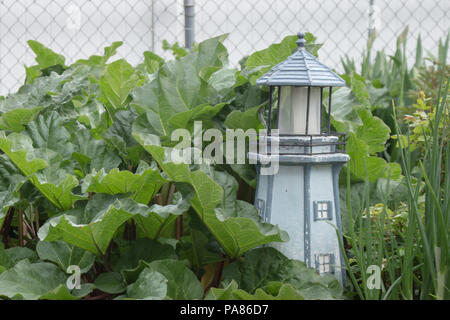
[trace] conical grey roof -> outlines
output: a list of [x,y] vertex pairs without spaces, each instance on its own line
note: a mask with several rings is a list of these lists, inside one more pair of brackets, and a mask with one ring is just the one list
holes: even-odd
[[318,87],[341,86],[345,86],[346,82],[328,67],[320,62],[303,47],[305,42],[303,34],[299,34],[299,39],[297,43],[299,47],[295,52],[285,60],[275,66],[267,73],[258,79],[256,83],[260,85],[279,86],[314,86]]

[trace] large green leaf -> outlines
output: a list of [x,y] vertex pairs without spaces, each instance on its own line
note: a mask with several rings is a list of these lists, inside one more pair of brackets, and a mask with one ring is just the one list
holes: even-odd
[[82,284],[80,289],[75,289],[70,292],[66,284],[61,284],[61,285],[41,296],[40,299],[47,300],[78,300],[89,294],[94,288],[92,284]]
[[148,263],[158,260],[167,259],[173,259],[177,258],[174,248],[167,244],[162,244],[154,240],[143,238],[132,241],[120,242],[119,251],[118,255],[112,256],[112,269],[117,272],[121,271],[130,272],[140,266],[140,261]]
[[[103,194],[95,194],[88,203],[85,208],[78,208],[68,211],[61,215],[55,217],[46,222],[39,231],[39,238],[43,241],[53,241],[62,239],[66,242],[87,250],[93,253],[101,255],[105,254],[111,240],[119,227],[125,222],[133,217],[137,220],[137,224],[146,223],[143,228],[151,235],[156,236],[158,231],[167,219],[169,219],[172,213],[181,214],[175,210],[180,210],[179,206],[175,205],[164,206],[154,205],[150,207],[140,204],[129,198],[119,198],[115,196]],[[182,198],[178,201],[182,203]]]
[[384,159],[372,156],[369,156],[369,148],[367,144],[364,140],[357,138],[354,133],[350,133],[347,142],[347,152],[350,156],[349,166],[350,170],[354,177],[364,180],[367,176],[370,181],[374,181],[383,175],[383,170],[385,170],[387,165],[386,161]]
[[236,298],[232,292],[238,289],[238,285],[236,281],[232,280],[225,288],[213,288],[215,287],[210,288],[210,289],[205,297],[205,300],[235,300]]
[[206,300],[272,300],[303,300],[304,298],[298,291],[295,287],[290,284],[284,284],[280,282],[270,282],[264,289],[260,288],[256,289],[255,293],[251,294],[241,289],[238,289],[238,285],[233,279],[228,286],[224,289],[220,288],[211,288],[207,295]]
[[372,115],[371,110],[372,107],[370,99],[370,94],[366,84],[365,79],[356,74],[343,76],[347,81],[348,87],[341,88],[333,93],[331,114],[333,126],[340,132],[356,132],[358,136],[370,145],[370,154],[384,149],[384,145],[389,136],[390,129],[382,120]]
[[[3,224],[6,217],[6,212],[5,214],[4,210],[0,210],[0,230],[3,226]],[[2,271],[2,267],[0,267],[0,274]]]
[[195,120],[202,121],[202,126],[204,125],[209,126],[210,119],[213,117],[223,109],[225,105],[224,103],[220,103],[214,106],[206,104],[200,105],[189,110],[177,113],[172,116],[168,119],[168,127],[164,128],[158,114],[150,112],[147,112],[140,115],[133,124],[133,131],[139,131],[158,136],[163,145],[172,145],[175,143],[171,141],[171,134],[173,130],[181,128],[193,131],[192,124]]
[[127,164],[132,166],[137,165],[143,152],[142,148],[132,136],[132,125],[137,116],[135,112],[131,109],[119,111],[114,114],[114,121],[113,123],[102,136],[108,142],[118,151],[118,153]]
[[298,38],[295,36],[286,36],[280,43],[272,44],[267,48],[256,52],[250,55],[246,61],[245,64],[246,69],[251,70],[257,69],[258,72],[251,77],[250,83],[255,84],[257,78],[270,70],[274,66],[280,62],[284,60],[293,53],[293,51],[297,48],[296,41]]
[[69,244],[63,241],[57,241],[51,242],[39,241],[36,247],[36,250],[38,255],[41,260],[45,260],[56,263],[61,269],[65,272],[69,266],[74,265],[78,266],[83,274],[84,273],[88,272],[94,263],[95,257],[92,253],[77,247]]
[[124,170],[123,172],[116,168],[107,173],[102,168],[100,171],[89,174],[83,179],[82,190],[84,192],[90,192],[110,194],[112,195],[119,194],[130,194],[132,199],[138,202],[138,203],[147,204],[166,181],[156,167],[150,168],[145,162],[141,161],[136,173]]
[[26,259],[19,262],[12,268],[4,272],[0,276],[0,296],[5,296],[9,298],[20,297],[24,299],[33,300],[41,298],[61,285],[65,285],[67,277],[55,264],[43,262],[33,263]]
[[281,282],[271,282],[263,288],[265,290],[258,288],[253,295],[249,294],[243,290],[237,290],[232,293],[240,299],[249,300],[304,300],[304,298],[293,285],[289,284],[285,284]]
[[42,108],[40,107],[33,108],[20,108],[8,111],[2,114],[0,118],[0,129],[7,130],[15,132],[20,132],[24,130],[24,125],[31,121],[31,120],[35,118]]
[[74,151],[71,156],[77,161],[83,175],[87,174],[94,170],[104,170],[108,172],[118,166],[121,162],[120,157],[114,152],[108,149],[104,140],[95,139],[87,128],[80,124],[74,126],[71,140],[74,146]]
[[[382,152],[386,147],[386,143],[389,138],[390,128],[379,118],[371,114],[371,107],[370,94],[364,79],[356,74],[345,76],[345,78],[349,87],[341,88],[333,93],[331,116],[333,125],[337,131],[347,133],[347,151],[351,158],[349,166],[353,178],[357,180],[362,180],[366,179],[366,174],[370,181],[374,181],[383,175],[387,171],[393,172],[396,168],[389,164],[382,158],[374,156],[377,152]],[[395,180],[400,178],[398,174],[392,175]]]
[[203,287],[193,272],[187,267],[185,262],[169,259],[159,260],[149,263],[143,263],[147,267],[143,267],[135,283],[128,286],[127,297],[135,299],[165,299],[184,300],[201,299],[203,295]]
[[189,212],[183,216],[184,236],[180,238],[177,244],[177,254],[182,258],[188,259],[191,264],[193,269],[197,271],[201,271],[205,265],[224,260],[222,259],[220,247],[214,237],[195,212]]
[[[11,190],[11,185],[14,189],[20,185],[24,182],[25,178],[21,173],[11,161],[5,154],[0,154],[0,192]],[[0,203],[5,204],[2,200]]]
[[70,138],[70,133],[64,126],[63,118],[55,111],[53,111],[39,115],[36,119],[28,124],[26,130],[27,135],[32,139],[33,148],[50,149],[58,153],[65,160],[69,158],[73,151],[73,145],[69,142]]
[[138,233],[151,239],[158,239],[162,235],[164,235],[167,229],[170,228],[177,217],[185,212],[189,209],[189,203],[188,199],[183,198],[180,193],[175,193],[173,196],[172,203],[162,206],[155,204],[150,207],[150,212],[152,213],[146,216],[140,215],[135,215],[133,218],[136,224]]
[[245,300],[304,300],[304,297],[297,291],[295,287],[289,284],[284,284],[280,282],[272,282],[267,286],[263,289],[258,288],[254,294],[249,294],[243,290],[236,290],[232,293],[239,298]]
[[92,77],[90,68],[86,66],[75,66],[71,67],[62,73],[60,77],[61,78],[57,90],[48,93],[51,99],[53,109],[59,112],[63,116],[67,118],[71,118],[75,115],[72,104],[72,99],[79,99],[92,90],[97,90],[96,86],[91,81]]
[[366,122],[370,121],[372,117],[370,111],[371,107],[370,100],[370,96],[366,86],[364,78],[361,77],[356,74],[344,75],[343,76],[347,83],[347,87],[340,88],[332,94],[331,122],[338,132],[355,132],[358,127],[365,125],[361,119],[360,111],[365,110],[369,112],[363,114]]
[[169,259],[176,259],[177,256],[173,247],[168,244],[162,244],[154,240],[145,238],[141,238],[134,241],[119,241],[119,252],[114,254],[112,257],[112,269],[117,272],[120,272],[127,283],[130,284],[136,281],[142,270],[148,266],[148,263],[158,260]]
[[111,44],[111,46],[108,46],[104,48],[104,54],[103,56],[93,55],[91,56],[87,59],[83,59],[77,60],[75,64],[84,64],[88,65],[92,67],[98,66],[102,66],[107,63],[108,60],[117,53],[117,49],[124,43],[121,41],[116,41]]
[[[269,71],[272,67],[281,62],[291,55],[297,47],[296,42],[298,38],[297,36],[286,36],[280,43],[272,44],[267,48],[254,53],[249,56],[245,63],[245,68],[252,73],[249,78],[250,82],[254,85],[257,79],[265,73]],[[315,44],[316,38],[310,33],[306,33],[305,36],[307,50],[317,56],[317,52],[321,45]]]
[[159,260],[148,264],[149,269],[157,272],[163,275],[167,280],[167,298],[178,300],[184,300],[201,299],[203,295],[203,287],[193,272],[186,266],[185,262],[181,261],[166,259],[168,260]]
[[230,113],[225,120],[225,124],[227,128],[232,129],[244,129],[242,130],[254,129],[256,130],[264,128],[261,123],[258,116],[259,109],[263,106],[256,106],[244,111],[235,110]]
[[0,229],[5,215],[6,209],[18,202],[20,199],[18,191],[26,179],[5,154],[1,154],[0,157]]
[[108,113],[104,107],[101,102],[96,99],[91,99],[85,100],[85,97],[81,97],[81,100],[73,99],[72,103],[74,107],[72,111],[76,112],[78,121],[85,126],[90,129],[92,135],[97,139],[101,139],[101,135],[107,130],[109,123],[109,117]]
[[0,248],[0,265],[7,269],[11,268],[18,262],[22,260],[27,259],[31,262],[35,262],[38,258],[35,252],[28,248],[18,247],[14,247],[5,250]]
[[28,40],[27,42],[29,46],[33,51],[36,55],[35,59],[41,69],[44,69],[55,65],[59,65],[64,66],[65,61],[65,57],[52,51],[52,50],[46,47],[42,44],[34,40]]
[[258,288],[266,287],[266,289],[274,293],[274,281],[289,284],[296,288],[299,294],[306,299],[323,299],[327,300],[341,297],[342,289],[336,279],[331,275],[321,276],[313,269],[308,267],[302,262],[294,260],[290,260],[275,249],[270,247],[256,249],[247,253],[242,261],[237,261],[230,264],[224,269],[224,283],[227,287],[234,280],[238,284],[239,288],[250,294],[256,294],[255,298],[264,294],[260,291],[256,293]]
[[384,178],[380,178],[377,180],[375,190],[373,191],[374,195],[371,194],[370,200],[373,205],[384,202],[386,200],[389,207],[396,207],[399,203],[407,201],[408,195],[408,191],[406,183],[404,180],[395,180],[395,177],[390,179]]
[[1,124],[3,129],[14,131],[19,131],[23,130],[23,125],[33,118],[32,115],[36,115],[42,108],[49,106],[52,102],[48,92],[56,91],[59,86],[62,77],[56,74],[52,74],[51,76],[37,78],[32,85],[27,85],[21,88],[19,92],[8,95],[5,99],[0,100],[0,113],[2,116]]
[[[287,233],[279,229],[278,227],[268,223],[261,223],[257,210],[254,206],[244,201],[236,200],[238,188],[238,184],[234,177],[227,173],[212,170],[212,167],[205,167],[207,174],[224,190],[223,199],[219,205],[214,208],[215,215],[210,217],[218,218],[218,222],[214,219],[209,220],[210,227],[215,230],[222,230],[225,240],[230,235],[235,246],[237,244],[237,250],[232,256],[236,257],[257,246],[276,241],[277,242],[287,241],[288,237]],[[202,217],[208,209],[200,208],[197,203],[193,205]],[[202,209],[205,210],[200,214]]]
[[144,57],[144,62],[145,68],[148,73],[155,73],[160,67],[164,62],[163,58],[154,53],[149,51],[146,51],[143,53]]
[[371,154],[378,152],[384,151],[386,142],[390,136],[390,130],[388,126],[379,118],[372,115],[370,111],[366,110],[362,110],[359,114],[363,123],[364,124],[356,129],[356,134],[358,138],[363,140],[367,143],[368,147],[368,152]]
[[[237,184],[233,177],[223,172],[216,172],[210,167],[205,166],[202,170],[191,171],[188,164],[178,164],[166,160],[171,153],[171,149],[162,147],[155,144],[155,136],[143,133],[134,132],[135,137],[153,157],[167,175],[170,180],[190,184],[194,190],[195,195],[191,201],[192,206],[205,224],[230,257],[238,257],[246,251],[260,245],[275,241],[287,241],[287,234],[275,226],[260,222],[256,208],[249,204],[241,201],[236,201]],[[226,186],[226,192],[220,185]]]
[[331,121],[333,125],[338,132],[346,132],[350,131],[354,132],[356,128],[362,125],[362,121],[359,116],[358,111],[360,107],[360,103],[354,96],[350,88],[345,87],[340,89],[333,93],[332,98]]
[[114,294],[118,294],[124,292],[126,289],[126,284],[123,279],[119,272],[108,272],[107,273],[103,273],[99,275],[96,279],[94,284],[96,288],[104,292]]
[[199,44],[198,51],[191,52],[179,60],[168,62],[161,67],[154,79],[132,92],[133,100],[133,106],[139,114],[148,113],[147,120],[151,125],[151,130],[159,135],[170,137],[171,132],[177,128],[184,128],[190,120],[212,118],[225,104],[218,104],[230,96],[235,79],[234,70],[222,69],[227,63],[227,52],[222,43],[223,36],[206,40]]
[[164,299],[167,295],[168,288],[168,281],[166,277],[162,274],[149,268],[145,268],[140,274],[136,282],[128,286],[127,291],[127,298],[131,299],[154,300],[160,300]]
[[135,73],[135,69],[127,62],[123,59],[115,61],[108,65],[104,73],[100,79],[99,84],[102,95],[109,104],[113,110],[125,109],[129,101],[129,94],[136,84],[138,79]]
[[27,176],[36,188],[59,209],[64,210],[70,209],[77,200],[84,199],[84,197],[73,194],[72,191],[78,184],[78,180],[72,175],[68,169],[67,164],[63,162],[61,156],[50,149],[34,148],[32,139],[28,136],[21,134],[13,133],[6,137],[4,132],[0,132],[0,148],[22,172],[26,176]]
[[219,103],[214,106],[206,105],[208,104],[203,104],[183,112],[178,113],[169,118],[169,122],[172,129],[179,128],[185,128],[188,126],[189,122],[193,122],[195,120],[205,120],[205,121],[209,120],[222,110],[225,104],[226,103]]

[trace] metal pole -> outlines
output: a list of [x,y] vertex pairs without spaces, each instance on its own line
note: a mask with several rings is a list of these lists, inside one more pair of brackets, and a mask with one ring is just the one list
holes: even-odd
[[305,134],[308,135],[309,129],[309,122],[310,104],[310,96],[311,88],[312,87],[308,86],[307,97],[307,102],[306,119],[306,123]]
[[368,34],[369,42],[371,38],[373,33],[375,30],[375,16],[374,18],[375,13],[374,4],[374,0],[369,0],[369,27]]
[[277,110],[277,129],[280,129],[279,125],[280,119],[281,100],[281,86],[278,86],[278,93]]
[[328,132],[330,135],[331,131],[331,111],[332,95],[332,88],[330,85],[329,90],[329,94],[328,111]]
[[322,116],[323,102],[323,87],[320,87],[320,132],[318,133],[322,134],[322,122],[323,114]]
[[185,48],[190,49],[192,49],[195,38],[194,26],[195,22],[195,14],[194,10],[195,4],[195,0],[184,0],[184,4],[185,26]]
[[268,113],[268,134],[270,137],[271,133],[271,118],[272,104],[273,86],[269,86],[269,92]]

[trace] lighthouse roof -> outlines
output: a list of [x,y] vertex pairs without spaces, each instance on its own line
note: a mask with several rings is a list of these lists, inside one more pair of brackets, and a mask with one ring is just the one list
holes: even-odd
[[258,79],[256,83],[260,85],[277,86],[300,86],[331,87],[345,86],[345,81],[328,67],[319,61],[310,53],[306,50],[305,45],[304,34],[298,33],[299,39],[297,42],[298,49],[290,56],[285,60],[275,66],[268,72]]

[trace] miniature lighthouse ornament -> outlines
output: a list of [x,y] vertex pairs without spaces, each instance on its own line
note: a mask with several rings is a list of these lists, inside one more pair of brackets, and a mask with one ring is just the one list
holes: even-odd
[[[290,258],[305,261],[308,266],[316,268],[320,274],[331,273],[343,284],[345,274],[341,268],[343,261],[335,228],[341,229],[338,182],[340,169],[350,158],[345,152],[345,135],[331,132],[330,118],[332,87],[344,86],[346,82],[329,68],[320,62],[306,50],[304,35],[299,32],[296,51],[284,61],[275,66],[266,74],[257,80],[257,84],[269,86],[269,105],[266,135],[260,135],[260,141],[266,141],[268,152],[249,153],[249,158],[258,162],[258,180],[255,203],[263,220],[277,225],[289,233],[290,241],[283,243],[278,243],[273,245]],[[275,151],[270,147],[277,144],[278,171],[273,174],[262,173],[262,169],[273,159]],[[328,91],[328,109],[327,116],[322,114],[323,104],[323,95]],[[276,117],[272,111],[272,98],[275,89],[277,94]],[[278,130],[271,129],[276,124]]]

